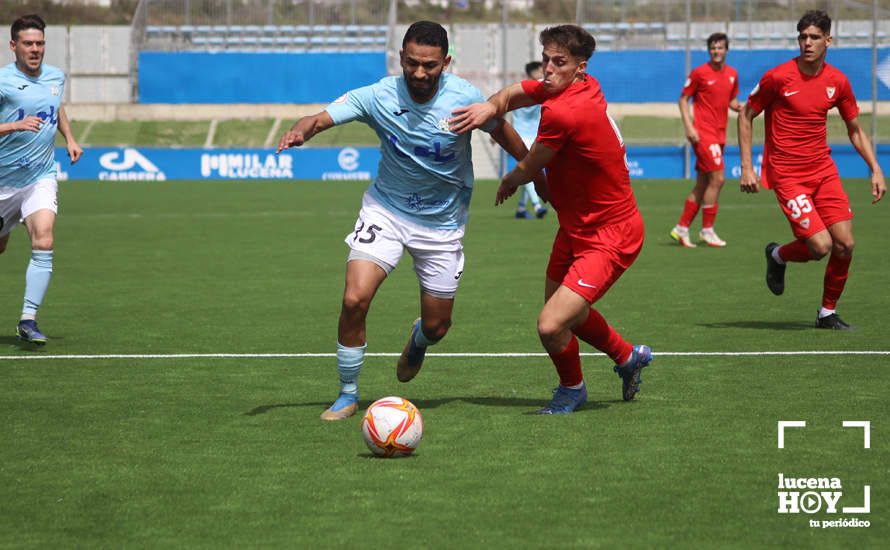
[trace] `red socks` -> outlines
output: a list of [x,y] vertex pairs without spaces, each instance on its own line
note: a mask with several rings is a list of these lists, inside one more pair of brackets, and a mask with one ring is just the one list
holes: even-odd
[[678,224],[683,227],[689,227],[697,214],[699,209],[699,205],[696,201],[687,199],[685,202],[683,211]]
[[702,207],[702,228],[705,229],[712,228],[717,214],[718,209],[718,205],[716,202],[715,204]]
[[829,259],[825,270],[822,303],[822,307],[826,309],[832,310],[836,309],[836,304],[844,289],[847,278],[852,256],[843,257],[832,254]]
[[807,262],[813,260],[812,255],[804,240],[796,240],[784,245],[779,248],[778,253],[784,262]]
[[616,364],[620,364],[629,357],[632,352],[632,345],[625,341],[618,332],[610,326],[599,312],[591,307],[587,319],[572,330],[576,335],[587,343],[609,356]]
[[556,354],[550,353],[550,357],[558,373],[561,385],[565,387],[575,386],[582,383],[583,379],[579,351],[578,339],[573,336],[564,350]]

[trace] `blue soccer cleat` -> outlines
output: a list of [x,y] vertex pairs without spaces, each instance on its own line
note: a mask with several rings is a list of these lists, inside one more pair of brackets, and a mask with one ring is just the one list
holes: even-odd
[[22,320],[17,324],[16,334],[18,339],[27,342],[40,346],[45,345],[47,340],[46,336],[39,331],[35,320]]
[[543,219],[548,212],[548,209],[542,205],[541,206],[537,206],[535,209],[535,216],[539,219]]
[[413,324],[409,339],[404,349],[397,362],[397,379],[401,382],[407,382],[413,379],[418,373],[422,366],[427,348],[423,347],[417,346],[415,342],[415,337],[418,331],[421,330],[421,318],[417,318]]
[[358,407],[358,393],[353,394],[340,392],[338,398],[331,406],[320,415],[320,419],[332,421],[344,419],[354,415]]
[[582,405],[587,402],[587,395],[586,384],[582,384],[581,388],[575,389],[568,388],[561,385],[556,388],[551,402],[545,407],[537,411],[538,414],[567,414],[572,412]]
[[649,365],[653,358],[651,347],[644,345],[638,345],[633,347],[631,358],[626,364],[620,366],[615,364],[614,370],[623,381],[623,387],[622,394],[625,401],[633,400],[636,394],[640,391],[641,377],[641,372],[643,368]]
[[515,213],[515,218],[518,219],[530,219],[531,215],[527,210],[523,209],[518,209]]

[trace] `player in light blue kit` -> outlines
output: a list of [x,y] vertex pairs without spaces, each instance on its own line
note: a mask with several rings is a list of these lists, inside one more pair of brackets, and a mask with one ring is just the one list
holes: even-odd
[[[517,109],[512,112],[512,123],[514,128],[520,136],[528,149],[536,139],[541,113],[541,107],[538,103],[529,107]],[[515,215],[516,219],[527,219],[532,216],[527,209],[527,203],[531,200],[536,218],[544,218],[548,210],[543,204],[532,183],[527,183],[519,187],[518,192],[519,199]],[[532,61],[525,65],[525,72],[530,79],[541,80],[543,77],[542,62]],[[512,169],[516,162],[508,163],[508,169]]]
[[23,311],[16,332],[20,340],[43,346],[47,341],[36,325],[36,314],[48,287],[53,267],[53,233],[57,207],[56,164],[54,158],[54,142],[57,129],[65,138],[71,163],[76,162],[83,152],[74,139],[61,101],[66,77],[60,69],[43,63],[45,51],[44,22],[38,15],[26,15],[12,23],[10,47],[14,53],[16,62],[0,68],[0,253],[5,251],[12,228],[23,219],[31,241],[32,255],[27,269]]
[[[318,133],[335,125],[359,119],[375,130],[381,141],[381,157],[377,178],[366,191],[355,227],[344,239],[350,250],[347,263],[345,287],[338,329],[337,360],[341,388],[338,398],[320,417],[325,420],[341,420],[354,414],[358,406],[357,382],[366,349],[366,317],[376,291],[406,251],[412,256],[421,291],[421,317],[412,324],[409,340],[397,363],[397,378],[404,383],[412,379],[421,367],[427,347],[438,342],[450,328],[454,299],[464,266],[462,243],[474,181],[469,134],[458,136],[449,130],[452,109],[484,100],[480,91],[468,82],[445,71],[450,62],[447,33],[440,24],[422,20],[411,25],[404,36],[400,58],[403,75],[386,77],[374,84],[348,92],[317,114],[299,119],[281,139],[278,150],[301,145]],[[513,156],[522,159],[527,149],[511,125],[498,119],[484,129]]]

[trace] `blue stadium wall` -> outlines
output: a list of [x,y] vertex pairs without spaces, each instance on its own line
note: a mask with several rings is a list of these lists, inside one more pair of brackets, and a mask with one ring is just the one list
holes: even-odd
[[[147,103],[328,103],[348,90],[375,82],[386,74],[386,61],[384,52],[315,53],[235,52],[141,52],[139,58],[139,102]],[[609,103],[676,102],[684,81],[685,54],[681,51],[633,50],[594,53],[589,70],[600,82]],[[737,69],[740,79],[740,97],[744,98],[766,70],[795,56],[798,52],[790,50],[730,50],[728,63]],[[849,77],[858,101],[871,100],[871,50],[866,48],[832,48],[827,61],[840,69]],[[692,67],[708,61],[705,51],[694,51],[692,57]],[[879,81],[878,100],[890,100],[890,88]],[[879,49],[879,62],[890,60],[890,48]]]

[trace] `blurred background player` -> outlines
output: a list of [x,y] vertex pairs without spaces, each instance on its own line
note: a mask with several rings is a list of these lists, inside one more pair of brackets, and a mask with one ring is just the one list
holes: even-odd
[[538,318],[538,334],[558,373],[559,384],[549,404],[539,414],[567,414],[586,402],[587,392],[580,363],[578,337],[608,355],[615,363],[614,370],[623,381],[622,398],[631,401],[639,390],[641,370],[653,359],[651,349],[644,345],[632,346],[592,307],[641,253],[645,228],[631,188],[623,140],[616,125],[607,112],[607,105],[598,82],[586,72],[588,60],[595,50],[595,40],[586,30],[573,24],[546,28],[541,34],[544,80],[527,80],[504,88],[484,103],[457,110],[452,123],[455,130],[463,133],[510,110],[538,103],[542,105],[541,119],[536,139],[528,155],[502,180],[495,199],[500,204],[546,165],[549,197],[560,222],[547,269],[545,288],[545,304]]
[[878,201],[886,194],[886,185],[881,168],[875,158],[870,140],[858,122],[858,107],[847,76],[825,61],[828,48],[832,42],[830,17],[823,11],[807,11],[797,24],[800,55],[766,72],[750,95],[737,123],[741,153],[741,190],[750,193],[758,192],[759,184],[752,160],[752,119],[765,110],[765,142],[761,175],[764,185],[773,188],[796,239],[782,246],[772,242],[766,246],[766,280],[768,288],[777,296],[783,293],[786,262],[806,262],[830,255],[825,271],[822,302],[815,324],[817,328],[848,330],[852,328],[836,314],[836,305],[845,286],[853,253],[852,210],[828,147],[826,122],[828,110],[836,107],[844,120],[851,143],[870,168],[873,203]]
[[[525,108],[517,109],[512,112],[512,125],[529,149],[532,145],[537,134],[540,118],[541,106],[536,104]],[[536,217],[540,219],[544,217],[548,211],[535,189],[533,183],[528,183],[520,186],[518,203],[515,215],[516,219],[527,219],[531,217],[526,205],[531,202]],[[542,62],[533,61],[525,65],[525,71],[528,78],[535,80],[543,79]]]
[[0,253],[5,251],[12,228],[23,219],[32,245],[32,254],[27,268],[23,309],[16,331],[18,339],[43,346],[47,339],[37,326],[36,316],[49,284],[53,267],[54,223],[57,212],[57,175],[54,157],[54,142],[57,129],[64,136],[71,163],[77,162],[83,152],[75,140],[61,102],[65,84],[65,75],[60,69],[43,63],[45,51],[44,22],[38,15],[25,15],[11,24],[10,47],[15,56],[15,62],[0,68],[0,126]]
[[[736,97],[738,93],[738,75],[735,69],[725,63],[730,41],[725,33],[714,33],[707,38],[707,47],[710,58],[708,62],[694,69],[687,79],[679,100],[679,107],[687,138],[696,155],[696,183],[687,198],[679,221],[670,233],[671,237],[684,247],[690,248],[696,246],[689,237],[689,227],[701,207],[702,213],[702,228],[698,236],[708,245],[714,247],[724,247],[727,243],[719,238],[713,228],[718,209],[718,198],[724,182],[724,170],[723,153],[725,145],[728,108],[738,112],[741,107]],[[690,115],[689,100],[694,101],[694,122]]]
[[[344,239],[350,250],[347,263],[345,287],[338,329],[337,360],[341,391],[334,404],[320,415],[323,420],[339,420],[354,415],[358,404],[357,382],[366,349],[366,319],[374,294],[399,261],[405,249],[412,256],[421,291],[420,300],[421,317],[412,324],[409,339],[397,363],[397,378],[404,383],[412,379],[421,368],[427,347],[439,342],[450,328],[454,299],[464,267],[462,243],[474,181],[469,134],[458,135],[450,131],[448,121],[454,108],[484,100],[480,91],[467,81],[445,71],[450,63],[447,32],[440,24],[422,20],[411,25],[404,36],[399,60],[404,74],[386,77],[374,84],[349,91],[318,114],[301,118],[280,140],[278,151],[305,143],[316,134],[335,125],[360,120],[375,130],[381,141],[381,158],[377,177],[366,192],[355,228]],[[483,128],[512,155],[520,159],[528,152],[513,127],[501,119],[492,121]]]

